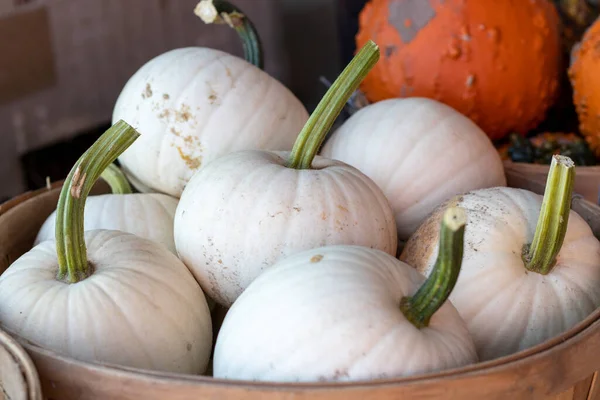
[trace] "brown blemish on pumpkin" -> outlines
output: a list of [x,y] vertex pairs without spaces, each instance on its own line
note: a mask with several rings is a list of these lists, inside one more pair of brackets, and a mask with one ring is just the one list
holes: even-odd
[[196,137],[194,137],[190,135],[189,136],[185,136],[183,139],[185,143],[191,146],[192,145],[193,145],[195,141],[197,145],[198,143],[199,145],[199,139]]
[[210,103],[210,104],[214,104],[217,99],[217,95],[214,91],[212,92],[211,93],[208,98]]
[[189,352],[191,351],[193,346],[192,345],[192,344],[188,342],[186,346],[187,351]]
[[322,220],[326,220],[327,216],[325,212],[322,212],[321,214],[321,218]]
[[[410,43],[418,33],[429,21],[435,17],[436,13],[429,1],[417,0],[406,0],[402,1],[392,1],[389,5],[389,16],[388,23],[394,27],[400,36],[401,40],[406,44]],[[411,18],[407,18],[408,14]]]
[[293,207],[294,210],[298,212],[302,211],[301,207]]
[[338,379],[349,377],[349,375],[346,369],[336,369],[334,373],[333,379],[336,380],[340,380]]
[[321,255],[316,255],[312,257],[311,256],[310,262],[312,263],[316,263],[320,262],[323,258],[325,256]]
[[181,104],[181,110],[176,110],[175,113],[175,120],[178,122],[188,122],[192,117],[189,106],[185,104]]
[[168,100],[170,98],[169,94],[166,94],[166,93],[162,95],[163,99]]
[[142,93],[142,98],[148,98],[152,96],[153,94],[150,84],[151,83],[147,83],[145,87],[145,89]]
[[337,208],[344,212],[348,212],[349,210],[345,207],[341,205],[340,206],[338,203]]
[[180,146],[176,146],[177,149],[179,153],[181,159],[185,162],[188,167],[189,168],[193,170],[198,169],[201,165],[202,161],[202,157],[192,157],[184,153],[181,147]]

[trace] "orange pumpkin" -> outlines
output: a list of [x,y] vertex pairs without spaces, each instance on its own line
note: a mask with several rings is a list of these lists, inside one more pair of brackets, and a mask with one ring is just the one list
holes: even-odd
[[546,111],[556,98],[561,64],[561,37],[559,17],[555,6],[547,0],[370,0],[361,11],[356,41],[358,49],[372,38],[382,49],[382,57],[360,86],[369,100],[373,102],[395,97],[419,96],[432,98],[447,104],[472,119],[493,139],[499,139],[514,131],[523,134],[535,127],[544,119]]
[[582,41],[576,48],[573,53],[572,64],[569,70],[569,75],[573,88],[573,99],[579,120],[579,128],[595,155],[600,157],[600,43],[600,18],[595,23],[591,25],[584,35]]

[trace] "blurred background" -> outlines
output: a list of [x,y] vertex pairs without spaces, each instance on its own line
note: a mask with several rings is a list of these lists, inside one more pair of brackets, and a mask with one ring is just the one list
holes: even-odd
[[[63,179],[79,156],[110,124],[114,103],[128,78],[148,60],[170,49],[188,46],[206,46],[226,51],[243,57],[242,46],[234,30],[222,25],[206,25],[192,13],[199,0],[0,0],[0,202],[27,190],[44,187],[47,175],[52,181]],[[289,87],[311,111],[327,88],[318,80],[321,75],[332,81],[353,54],[357,15],[367,0],[236,0],[235,4],[248,14],[256,26],[263,41],[266,71]]]
[[[355,53],[359,13],[364,9],[362,40],[373,36],[384,51],[382,59],[360,88],[373,103],[386,98],[411,96],[430,97],[450,105],[477,123],[493,140],[505,161],[548,164],[553,154],[570,155],[578,165],[600,166],[600,98],[594,88],[600,83],[596,72],[600,63],[600,0],[379,0],[229,0],[250,17],[262,38],[266,72],[286,85],[311,112],[327,88],[321,77],[332,82]],[[234,30],[225,25],[205,25],[193,12],[199,0],[0,0],[0,202],[20,193],[45,186],[47,176],[51,181],[62,180],[82,153],[110,126],[113,107],[125,83],[147,61],[171,49],[202,45],[243,57],[242,44]],[[569,73],[573,59],[577,61],[576,73]],[[590,27],[587,41],[582,38]]]

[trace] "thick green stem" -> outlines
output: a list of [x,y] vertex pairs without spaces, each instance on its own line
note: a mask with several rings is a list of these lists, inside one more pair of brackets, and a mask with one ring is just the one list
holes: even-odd
[[304,169],[311,169],[312,162],[328,132],[347,102],[364,78],[378,61],[380,55],[378,47],[372,40],[364,45],[331,86],[317,106],[300,133],[294,145],[287,164],[289,168]]
[[139,137],[139,133],[125,122],[121,120],[108,129],[81,157],[75,164],[64,182],[60,195],[57,208],[55,231],[56,246],[59,269],[57,278],[70,283],[75,283],[87,278],[94,269],[88,264],[84,233],[84,214],[85,202],[90,191],[104,170],[112,163]]
[[552,271],[556,258],[562,246],[568,225],[575,174],[575,164],[568,156],[554,155],[552,160],[547,179],[545,191],[537,224],[536,229],[532,243],[524,246],[522,255],[525,266],[528,270],[545,275]]
[[[370,103],[366,96],[360,89],[356,89],[349,98],[344,107],[344,108],[349,115],[353,115],[354,114],[363,108],[369,105]],[[327,88],[331,87],[332,83],[325,77],[321,76],[320,80]]]
[[466,221],[466,215],[464,209],[457,207],[451,207],[446,210],[443,216],[440,229],[439,246],[438,256],[432,272],[415,294],[411,297],[404,297],[401,301],[400,308],[408,320],[415,326],[420,329],[428,326],[431,318],[435,313],[445,302],[452,291],[458,278],[462,263],[464,244],[464,233]]
[[237,7],[225,0],[202,0],[197,5],[193,12],[207,24],[214,23],[225,23],[236,30],[242,41],[246,60],[261,69],[263,69],[263,58],[262,43],[255,27],[247,16]]
[[131,186],[126,177],[119,167],[112,163],[102,172],[101,177],[110,186],[112,194],[129,194],[133,193]]

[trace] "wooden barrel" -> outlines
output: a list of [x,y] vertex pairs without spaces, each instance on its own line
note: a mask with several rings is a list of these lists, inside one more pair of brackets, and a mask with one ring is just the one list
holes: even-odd
[[[196,376],[146,371],[111,365],[81,362],[42,348],[15,336],[30,355],[38,371],[45,398],[49,400],[86,400],[109,399],[115,400],[160,399],[183,400],[211,399],[284,400],[378,400],[433,399],[456,400],[472,399],[503,400],[507,399],[600,400],[600,388],[598,372],[600,368],[600,308],[570,330],[546,342],[526,350],[501,358],[451,370],[404,378],[352,383],[319,383],[283,384],[230,381],[204,376]],[[25,194],[0,206],[0,273],[4,271],[12,262],[31,247],[38,230],[47,216],[55,209],[60,189],[58,184],[51,189],[45,189]],[[596,236],[600,238],[600,207],[575,195],[572,208],[588,221]],[[532,179],[530,175],[507,170],[509,185],[543,193],[545,183]],[[95,192],[102,192],[107,190],[100,188]]]
[[[582,166],[576,168],[576,176],[574,186],[574,192],[582,196],[587,200],[596,204],[600,204],[600,166]],[[509,160],[504,162],[505,170],[509,173],[514,173],[527,176],[530,180],[545,183],[549,169],[549,165],[533,164],[529,163],[513,162]]]
[[43,400],[40,382],[37,372],[31,359],[21,345],[4,331],[0,330],[0,400]]

